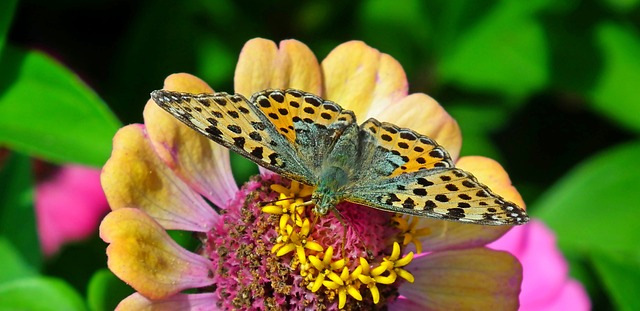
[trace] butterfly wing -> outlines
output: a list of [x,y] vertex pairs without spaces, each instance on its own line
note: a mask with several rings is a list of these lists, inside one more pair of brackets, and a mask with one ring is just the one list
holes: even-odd
[[151,93],[151,97],[159,106],[190,127],[218,143],[238,153],[259,165],[286,177],[308,184],[315,184],[315,175],[309,170],[305,164],[300,162],[296,150],[288,139],[282,136],[281,133],[257,106],[248,101],[240,94],[231,95],[226,93],[204,94],[193,94],[159,90]]
[[362,167],[355,179],[345,191],[348,195],[346,200],[352,202],[399,213],[487,225],[521,224],[528,221],[528,217],[523,209],[494,193],[486,186],[482,184],[471,174],[455,167],[448,153],[434,141],[409,129],[400,128],[392,124],[370,119],[360,126],[360,161]]
[[296,158],[316,176],[320,176],[325,163],[336,143],[346,130],[351,127],[357,131],[357,125],[355,117],[352,111],[342,109],[338,104],[321,98],[313,94],[291,89],[286,90],[267,90],[254,94],[250,100],[266,117],[282,137],[287,140],[295,151]]
[[151,96],[158,105],[184,123],[202,134],[258,164],[283,176],[310,185],[316,185],[325,159],[335,143],[347,127],[356,126],[354,113],[343,109],[338,105],[309,93],[290,89],[288,90],[267,90],[255,93],[248,102],[243,96],[224,93],[206,94],[190,94],[161,90],[152,92]]

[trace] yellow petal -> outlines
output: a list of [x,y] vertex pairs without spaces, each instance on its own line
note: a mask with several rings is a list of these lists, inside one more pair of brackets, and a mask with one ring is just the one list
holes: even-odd
[[428,95],[420,93],[416,93],[410,95],[395,103],[386,107],[386,109],[377,111],[372,116],[381,121],[389,122],[402,127],[409,128],[423,135],[425,135],[435,140],[446,149],[454,160],[458,158],[462,143],[462,138],[460,129],[456,121],[445,110],[440,104]]
[[398,101],[407,95],[408,86],[405,73],[400,64],[390,56],[382,53],[360,41],[350,41],[335,48],[321,64],[322,68],[325,88],[325,99],[334,101],[343,107],[354,111],[357,119],[361,122],[367,119],[371,112],[375,113],[384,109],[393,102]]
[[308,258],[311,264],[322,274],[322,270],[326,269],[325,268],[325,264],[316,256],[312,255],[308,257]]
[[262,208],[261,211],[265,213],[279,215],[283,214],[283,212],[282,207],[281,207],[274,205],[267,205]]
[[103,168],[101,176],[101,182],[110,205],[113,210],[125,207],[136,207],[143,210],[157,221],[166,229],[175,229],[200,232],[207,232],[218,217],[200,195],[176,176],[174,172],[163,162],[159,159],[148,138],[143,126],[134,124],[121,128],[116,134],[114,138],[112,155]]
[[313,292],[317,292],[321,287],[323,283],[325,277],[323,273],[319,273],[319,274],[314,282],[312,287],[311,290]]
[[322,252],[324,250],[321,244],[318,243],[314,241],[307,241],[304,246],[304,248],[318,252]]
[[376,285],[369,287],[373,300],[374,304],[376,304],[379,302],[380,298],[380,294],[378,289]]
[[362,300],[362,296],[360,292],[354,287],[352,286],[348,286],[347,289],[348,294],[357,300],[360,301]]
[[414,279],[415,280],[413,275],[407,271],[403,269],[396,269],[396,272],[398,276],[406,280],[411,283],[414,283]]
[[249,41],[243,47],[238,60],[234,77],[234,86],[235,92],[245,95],[248,99],[255,92],[266,89],[270,87],[272,73],[276,68],[275,60],[277,56],[277,48],[274,42],[266,39],[257,38]]
[[341,277],[337,274],[332,272],[331,274],[330,272],[328,276],[327,276],[330,280],[339,285],[344,285],[344,283]]
[[407,265],[412,261],[414,253],[412,252],[410,252],[402,258],[396,261],[394,265],[396,267],[402,267]]
[[273,74],[270,88],[293,88],[320,95],[322,81],[320,67],[316,57],[310,49],[304,44],[296,40],[285,40],[280,42],[276,64],[276,69]]
[[389,265],[383,264],[382,264],[377,267],[371,270],[371,274],[370,275],[374,276],[378,276],[380,275],[389,269]]
[[400,248],[398,243],[394,241],[393,245],[392,252],[388,259],[390,261],[394,261],[398,259],[400,255]]
[[338,294],[339,298],[339,304],[338,302],[339,309],[345,308],[344,307],[346,303],[346,291],[344,290],[339,290]]
[[290,244],[287,244],[282,247],[277,251],[276,256],[280,257],[296,249],[296,247],[294,244],[288,243]]
[[186,289],[204,287],[214,283],[208,276],[213,269],[210,262],[205,258],[185,250],[172,240],[161,226],[142,211],[132,208],[123,208],[112,212],[106,216],[100,226],[100,237],[106,242],[111,244],[107,247],[108,263],[109,269],[116,275],[146,297],[151,298],[163,298],[179,292]]
[[332,246],[329,246],[325,253],[323,257],[323,262],[325,265],[329,265],[333,256],[333,252],[334,250]]
[[321,87],[321,76],[320,69],[317,59],[307,46],[297,40],[285,40],[281,42],[279,49],[273,41],[258,38],[248,41],[242,49],[235,73],[235,92],[242,94],[249,97],[256,92],[271,88],[294,88],[320,95]]
[[362,273],[368,275],[370,271],[370,266],[366,259],[364,257],[360,257],[359,259],[360,265],[359,267],[362,267]]
[[400,294],[415,302],[433,310],[517,310],[519,301],[518,299],[522,277],[521,267],[516,258],[505,252],[494,251],[484,248],[476,248],[463,250],[438,252],[416,258],[408,268],[415,278],[415,283],[403,283],[399,289]]
[[299,260],[302,264],[304,264],[308,261],[306,261],[306,256],[304,248],[300,246],[299,246],[297,247],[296,248],[296,253]]
[[[144,111],[144,118],[148,134],[158,155],[170,167],[189,185],[216,205],[223,206],[234,196],[238,189],[231,172],[228,149],[214,142],[183,124],[170,114],[166,112],[158,106],[150,99]],[[212,93],[213,91],[207,84],[198,78],[188,74],[173,74],[166,78],[164,88],[169,90],[194,93]]]
[[322,283],[327,289],[331,289],[334,290],[339,288],[342,284],[339,284],[335,282],[326,280]]

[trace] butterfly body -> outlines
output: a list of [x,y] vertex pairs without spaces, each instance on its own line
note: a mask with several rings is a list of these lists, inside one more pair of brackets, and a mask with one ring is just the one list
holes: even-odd
[[454,167],[454,163],[446,150],[431,139],[413,131],[371,118],[358,126],[353,112],[313,94],[291,90],[267,90],[254,94],[249,100],[238,94],[217,93],[213,94],[189,94],[162,90],[153,92],[151,96],[158,105],[195,130],[258,164],[283,176],[316,187],[311,199],[314,204],[316,213],[324,215],[343,200],[391,212],[485,225],[508,225],[525,223],[529,220],[524,210],[494,193],[469,173]]

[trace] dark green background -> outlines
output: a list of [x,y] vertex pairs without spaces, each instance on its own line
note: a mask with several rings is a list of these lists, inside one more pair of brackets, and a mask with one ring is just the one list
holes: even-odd
[[[531,215],[545,221],[557,234],[558,242],[570,264],[572,276],[582,281],[589,292],[594,309],[639,310],[640,274],[640,163],[640,59],[640,0],[558,1],[455,1],[290,1],[35,1],[0,0],[0,145],[13,151],[0,171],[0,297],[0,307],[39,310],[109,310],[130,290],[106,270],[105,245],[96,237],[84,243],[71,245],[53,259],[44,260],[39,252],[32,207],[33,177],[30,158],[37,157],[55,163],[79,163],[99,167],[109,158],[112,134],[122,125],[142,121],[142,110],[150,91],[159,88],[168,73],[189,72],[200,76],[217,90],[233,91],[233,73],[240,49],[247,40],[258,36],[277,41],[293,37],[307,44],[321,61],[334,46],[356,38],[396,58],[407,72],[411,92],[424,92],[436,98],[458,121],[464,134],[463,155],[486,155],[501,162],[524,197]],[[256,169],[234,157],[236,174],[243,179]]]

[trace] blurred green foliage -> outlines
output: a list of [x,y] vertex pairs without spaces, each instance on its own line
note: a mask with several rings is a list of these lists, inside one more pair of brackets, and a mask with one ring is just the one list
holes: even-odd
[[[75,1],[0,1],[0,144],[15,153],[3,164],[0,181],[0,262],[5,267],[0,274],[0,307],[49,310],[20,293],[28,290],[70,310],[108,310],[131,291],[127,288],[112,289],[122,284],[105,268],[104,245],[97,239],[70,248],[43,263],[37,247],[33,211],[33,179],[27,156],[40,158],[56,163],[79,163],[100,167],[110,155],[111,139],[119,125],[142,121],[142,110],[150,91],[161,87],[164,77],[175,72],[193,72],[218,90],[232,91],[234,67],[243,44],[251,38],[262,37],[277,41],[291,37],[308,44],[320,60],[339,43],[356,38],[398,59],[406,70],[412,92],[426,92],[438,100],[458,121],[464,134],[463,155],[478,154],[498,159],[507,169],[534,216],[542,219],[556,232],[561,248],[570,261],[572,274],[587,286],[595,309],[638,310],[636,293],[640,291],[640,205],[636,198],[640,185],[640,140],[640,56],[640,5],[638,0],[422,1],[361,0],[357,1],[182,1]],[[244,181],[256,168],[234,156],[234,167]]]

